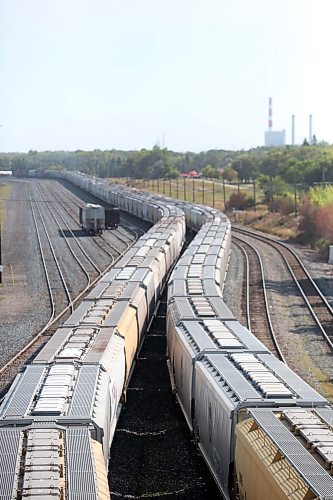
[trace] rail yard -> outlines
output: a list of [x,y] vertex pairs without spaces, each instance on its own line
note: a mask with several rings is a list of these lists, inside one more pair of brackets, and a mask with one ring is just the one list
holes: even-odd
[[[2,318],[1,386],[4,397],[0,409],[1,472],[2,498],[125,498],[284,498],[333,498],[333,453],[331,364],[333,311],[331,294],[323,295],[288,247],[237,227],[232,230],[227,217],[216,210],[142,193],[81,174],[57,173],[58,180],[13,181],[9,204],[14,202],[20,214],[19,227],[29,227],[29,236],[16,230],[15,217],[9,209],[5,229],[5,256],[16,238],[19,243],[6,278],[0,309]],[[120,227],[97,236],[84,235],[77,216],[84,203],[102,202],[121,208]]]

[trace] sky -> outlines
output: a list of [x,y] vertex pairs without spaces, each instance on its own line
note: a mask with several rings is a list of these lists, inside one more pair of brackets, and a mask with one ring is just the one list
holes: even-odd
[[150,148],[157,144],[175,151],[204,151],[210,149],[246,149],[263,145],[268,119],[268,98],[273,97],[273,130],[286,130],[287,143],[291,143],[291,115],[295,114],[297,144],[309,133],[309,114],[313,114],[313,131],[318,139],[333,143],[332,109],[333,75],[332,51],[333,47],[333,0],[0,0],[0,151],[121,149],[126,150]]

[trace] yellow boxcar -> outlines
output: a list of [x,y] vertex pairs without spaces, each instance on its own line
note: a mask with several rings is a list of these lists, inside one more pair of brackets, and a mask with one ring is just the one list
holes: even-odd
[[252,418],[251,418],[236,425],[236,438],[235,463],[240,500],[302,500],[309,500],[317,497],[303,481],[292,467],[283,457],[274,443],[268,437]]

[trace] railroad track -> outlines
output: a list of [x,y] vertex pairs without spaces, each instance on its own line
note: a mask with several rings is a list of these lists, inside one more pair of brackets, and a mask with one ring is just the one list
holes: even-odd
[[[115,235],[119,241],[123,241],[125,245],[126,245],[134,239],[136,240],[145,233],[147,228],[143,229],[138,226],[139,220],[133,216],[121,212],[120,221],[121,225],[110,233]],[[72,198],[67,193],[67,188],[63,189],[59,189],[58,187],[62,186],[64,187],[62,183],[56,183],[52,182],[47,185],[56,193],[57,200],[59,201],[59,196],[64,200],[64,208],[70,213],[73,220],[78,223],[79,208],[83,208],[85,202],[75,196],[73,199],[73,193],[71,192]],[[88,193],[84,193],[86,198]]]
[[[33,201],[32,197],[28,194],[41,255],[51,306],[51,313],[45,324],[31,340],[0,369],[0,397],[3,395],[20,368],[47,342],[59,326],[60,322],[67,313],[71,313],[74,309],[96,284],[101,277],[108,272],[111,268],[124,254],[134,244],[135,240],[126,242],[126,247],[121,251],[117,250],[118,255],[116,257],[110,253],[111,261],[104,271],[100,270],[82,247],[58,209],[52,200],[52,208],[39,189],[34,194],[46,206],[57,225],[68,247],[76,261],[80,264],[86,275],[87,283],[83,290],[74,298],[70,294],[69,287],[66,283],[52,239],[48,231],[48,225],[40,208],[41,203]],[[58,305],[64,302],[64,294],[59,298],[59,275],[62,281],[62,285],[66,293],[66,305],[62,308]],[[86,268],[82,261],[82,255],[91,264],[90,273]],[[66,237],[61,224],[66,226],[71,238]],[[96,273],[91,277],[92,267]],[[41,235],[41,227],[45,234]],[[77,248],[75,248],[74,241],[76,241]],[[57,273],[57,281],[54,280]],[[81,257],[78,256],[81,251]]]
[[[41,210],[39,204],[35,202],[31,195],[32,193],[28,191],[28,197],[29,201],[37,237],[38,245],[44,271],[49,296],[51,312],[47,323],[44,328],[47,329],[49,325],[53,320],[56,315],[57,302],[66,301],[70,311],[73,312],[73,303],[64,275],[62,271],[58,256],[49,231],[44,215]],[[56,296],[62,295],[65,294],[64,298],[57,299]],[[59,280],[61,285],[59,290]]]
[[[101,200],[74,185],[67,182],[58,180],[55,185],[63,186],[66,190],[61,192],[67,197],[69,207],[73,207],[73,203],[77,207],[77,211],[73,211],[77,220],[79,208],[82,207],[86,203],[101,203]],[[112,232],[117,232],[122,230],[125,228],[129,232],[137,239],[146,232],[151,225],[148,221],[144,221],[127,212],[120,211],[120,221],[122,227],[118,226],[117,230],[113,230]],[[75,195],[75,198],[68,196],[66,191],[70,191],[71,195]],[[53,185],[55,181],[51,181]],[[128,238],[127,234],[125,238]]]
[[[75,223],[77,227],[81,229],[81,227],[78,221],[78,217],[79,209],[84,206],[84,202],[78,198],[70,197],[67,193],[67,189],[59,189],[59,187],[64,185],[58,183],[48,182],[48,188],[54,196],[54,200],[61,204],[64,209]],[[139,239],[139,237],[145,233],[145,230],[138,226],[138,219],[128,214],[122,214],[120,218],[121,226],[109,233],[115,236],[118,240],[122,241],[128,250],[130,244],[135,240]],[[93,238],[96,244],[97,244],[104,249],[108,246],[118,251],[111,243],[101,236],[98,236]]]
[[263,262],[258,252],[255,247],[249,243],[233,235],[233,243],[240,249],[244,256],[245,262],[245,285],[242,289],[243,291],[242,298],[244,314],[246,321],[246,325],[251,332],[274,354],[282,361],[287,363],[280,347],[276,336],[274,330],[270,314],[267,296]]
[[292,248],[283,242],[279,242],[268,237],[254,233],[254,232],[237,227],[233,227],[233,233],[253,238],[263,242],[272,247],[278,252],[299,290],[310,313],[317,325],[320,331],[322,336],[329,347],[333,352],[333,310],[324,295],[314,281],[296,253]]
[[[74,204],[78,208],[84,206],[77,203],[70,199],[68,195],[63,193],[63,191],[54,190],[54,186],[50,186],[49,182],[48,189],[48,193],[53,197],[51,201],[56,206],[61,206],[65,212],[71,219],[71,227],[74,222],[76,228],[80,230],[82,229],[78,221],[78,210],[76,211],[70,206]],[[127,251],[130,245],[133,241],[137,239],[136,237],[132,238],[128,238],[127,241],[120,234],[116,234],[117,242],[121,241],[125,248],[120,250],[107,239],[102,236],[102,235],[91,237],[91,241],[92,241],[103,251],[112,259],[113,259],[115,251],[119,256],[123,251]],[[69,199],[69,202],[64,200],[64,196]]]
[[[91,281],[91,276],[98,277],[102,275],[102,271],[93,259],[89,255],[83,247],[71,228],[63,216],[58,207],[53,201],[46,198],[39,185],[35,185],[35,189],[37,190],[37,196],[44,204],[55,223],[59,231],[67,245],[72,255],[87,278],[88,281],[87,286],[89,286]],[[113,255],[109,254],[113,261]],[[87,264],[89,264],[89,269],[87,269]]]

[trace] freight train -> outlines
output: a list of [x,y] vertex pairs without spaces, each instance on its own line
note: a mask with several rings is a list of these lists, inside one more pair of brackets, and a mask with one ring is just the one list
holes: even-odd
[[[169,271],[175,263],[168,285],[167,339],[170,377],[185,417],[198,445],[224,496],[244,499],[333,498],[333,480],[330,474],[333,462],[333,412],[328,402],[269,352],[264,345],[235,319],[223,300],[225,277],[229,259],[231,233],[228,218],[215,210],[142,193],[74,172],[57,172],[52,175],[65,178],[99,198],[154,224],[101,281],[22,373],[17,376],[0,409],[0,474],[2,498],[29,498],[109,499],[107,472],[110,444],[143,333]],[[185,222],[197,235],[178,261],[185,235]]]
[[270,352],[263,344],[235,319],[223,300],[223,282],[230,241],[230,225],[221,215],[221,221],[205,224],[175,266],[168,284],[167,333],[170,377],[184,415],[197,443],[225,498],[236,498],[250,500],[293,498],[294,499],[333,499],[333,479],[330,475],[333,471],[333,410],[327,401]]
[[[185,219],[183,211],[173,204],[159,204],[153,197],[114,186],[108,186],[104,182],[79,174],[69,174],[65,177],[105,201],[154,224],[99,282],[95,288],[57,331],[29,365],[15,379],[0,408],[0,472],[1,498],[109,499],[107,469],[111,442],[139,347],[146,327],[151,317],[171,266],[179,256],[185,237]],[[193,228],[197,222],[197,215],[195,211]]]

